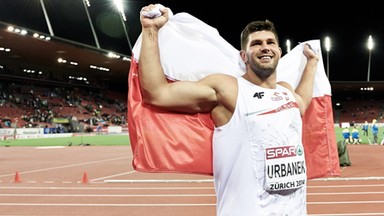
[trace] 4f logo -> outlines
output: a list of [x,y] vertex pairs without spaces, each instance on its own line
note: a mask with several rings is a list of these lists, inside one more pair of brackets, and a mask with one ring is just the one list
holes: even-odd
[[262,99],[264,96],[264,92],[256,92],[253,96],[253,97],[257,97],[258,99]]

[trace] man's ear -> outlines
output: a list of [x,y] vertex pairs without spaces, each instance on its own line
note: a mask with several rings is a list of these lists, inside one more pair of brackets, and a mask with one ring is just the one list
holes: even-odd
[[241,50],[239,53],[240,56],[244,63],[247,63],[248,59],[248,58],[245,51]]

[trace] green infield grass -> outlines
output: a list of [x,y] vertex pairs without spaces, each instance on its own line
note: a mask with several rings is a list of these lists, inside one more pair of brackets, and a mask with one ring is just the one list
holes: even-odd
[[[110,146],[119,145],[130,145],[129,137],[128,134],[116,135],[89,135],[85,134],[71,137],[55,138],[47,138],[25,139],[19,139],[15,140],[11,139],[4,140],[0,140],[0,146],[51,146],[88,145]],[[360,134],[361,144],[368,144],[372,143],[373,137],[370,130],[368,136],[364,136],[362,129],[358,127]],[[335,127],[336,142],[343,140],[342,133],[343,128]],[[378,140],[379,144],[383,138],[383,131],[379,129],[379,136]]]
[[126,145],[130,145],[129,137],[128,134],[118,135],[94,135],[92,136],[84,134],[86,135],[80,135],[71,137],[49,138],[22,139],[18,139],[16,140],[12,139],[0,140],[0,146],[5,146],[9,147],[14,146],[71,146],[88,145],[97,146],[95,145],[102,146],[107,146]]

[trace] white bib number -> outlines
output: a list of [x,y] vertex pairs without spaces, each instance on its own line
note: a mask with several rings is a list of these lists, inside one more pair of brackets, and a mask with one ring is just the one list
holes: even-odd
[[302,146],[280,146],[282,147],[267,148],[266,151],[265,175],[266,177],[265,190],[270,191],[276,191],[301,188],[306,182],[306,168],[304,154]]

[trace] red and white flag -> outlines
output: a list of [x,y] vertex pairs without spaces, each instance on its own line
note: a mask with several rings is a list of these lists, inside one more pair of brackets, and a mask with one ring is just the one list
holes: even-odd
[[[135,170],[145,172],[191,173],[195,174],[212,175],[212,138],[214,125],[208,113],[198,114],[185,114],[175,113],[159,110],[142,102],[138,76],[138,61],[141,45],[141,34],[134,45],[128,80],[129,84],[128,97],[128,115],[129,133],[133,157],[132,163]],[[244,74],[244,65],[239,56],[239,51],[222,38],[215,29],[187,13],[179,13],[172,16],[165,26],[160,29],[159,36],[159,43],[161,55],[161,62],[169,82],[181,80],[197,80],[209,74],[219,72],[237,76]],[[316,77],[313,100],[303,119],[303,141],[306,154],[308,179],[340,175],[340,171],[335,133],[334,131],[330,84],[325,74],[322,59],[320,59]],[[302,45],[299,45],[281,59],[277,70],[278,80],[286,81],[295,87],[301,75],[302,68],[306,61],[302,51]],[[315,50],[321,51],[319,40],[308,41]]]
[[336,137],[334,129],[334,125],[331,92],[331,86],[325,72],[324,65],[322,57],[320,40],[311,40],[299,44],[284,56],[281,59],[277,68],[277,80],[287,82],[295,88],[298,84],[306,63],[306,57],[302,54],[303,50],[304,44],[308,43],[314,51],[318,52],[320,57],[315,77],[314,90],[312,100],[310,105],[303,117],[303,142],[306,155],[307,175],[309,179],[330,176],[340,176],[340,169]]

